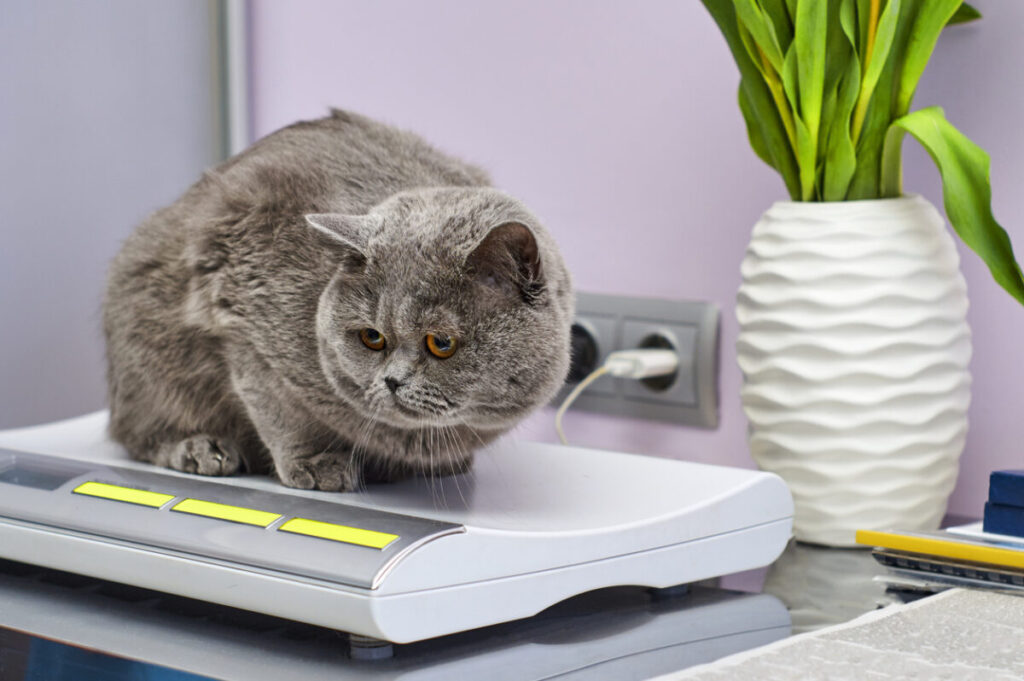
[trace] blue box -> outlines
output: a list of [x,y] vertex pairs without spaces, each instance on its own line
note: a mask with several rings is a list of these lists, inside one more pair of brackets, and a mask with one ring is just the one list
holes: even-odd
[[992,502],[986,502],[984,511],[983,530],[988,533],[993,533],[1020,537],[1024,537],[1024,507],[1013,506],[997,504]]
[[990,479],[988,502],[1008,506],[1024,507],[1024,470],[1004,470],[991,472]]

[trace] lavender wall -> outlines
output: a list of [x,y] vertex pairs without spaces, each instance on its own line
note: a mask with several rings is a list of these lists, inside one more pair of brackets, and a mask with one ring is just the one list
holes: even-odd
[[[581,290],[711,300],[723,307],[721,428],[712,432],[581,414],[567,417],[567,431],[578,444],[750,467],[738,394],[740,375],[735,363],[733,302],[739,283],[738,269],[751,227],[768,204],[783,195],[782,183],[750,152],[735,101],[737,74],[723,40],[697,0],[498,2],[494,0],[394,0],[376,3],[305,0],[284,3],[254,0],[252,16],[253,114],[257,136],[298,119],[320,116],[331,105],[349,108],[416,130],[446,150],[488,167],[499,185],[524,199],[556,234]],[[951,119],[993,154],[995,208],[1024,257],[1024,161],[1019,156],[1024,147],[1024,48],[1016,28],[1024,24],[1024,3],[977,2],[986,17],[983,23],[956,29],[943,38],[916,100],[921,105],[943,103]],[[1024,464],[1024,310],[996,286],[974,254],[965,254],[964,269],[970,288],[975,349],[971,430],[951,511],[980,515],[988,470]],[[926,156],[907,142],[906,187],[942,205],[937,176]],[[550,413],[541,413],[519,429],[522,438],[554,439]]]
[[5,0],[0,5],[0,359],[0,428],[21,426],[75,416],[104,407],[105,387],[100,311],[107,265],[121,242],[148,213],[173,200],[220,156],[213,83],[210,13],[208,2],[150,3],[122,0],[88,3]]

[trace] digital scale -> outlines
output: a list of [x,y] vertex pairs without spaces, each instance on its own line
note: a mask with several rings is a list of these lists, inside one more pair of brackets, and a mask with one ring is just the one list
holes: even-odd
[[0,432],[0,557],[343,631],[370,641],[407,643],[528,617],[575,595],[620,584],[665,588],[767,565],[780,554],[790,537],[793,507],[787,486],[773,474],[580,448],[503,439],[478,453],[472,472],[458,476],[369,486],[366,491],[342,494],[288,489],[265,476],[199,477],[131,461],[123,449],[105,436],[107,413],[99,413],[45,426]]

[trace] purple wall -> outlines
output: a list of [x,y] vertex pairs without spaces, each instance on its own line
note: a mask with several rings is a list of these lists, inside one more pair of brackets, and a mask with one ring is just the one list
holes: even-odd
[[[525,200],[556,235],[581,290],[716,301],[723,309],[722,424],[713,432],[575,413],[566,418],[567,431],[573,443],[731,465],[753,466],[745,444],[745,422],[739,404],[740,375],[735,363],[733,302],[739,283],[738,269],[751,228],[761,212],[784,192],[781,180],[750,152],[736,102],[737,72],[716,27],[696,0],[503,2],[474,0],[391,1],[376,3],[330,0],[304,0],[285,3],[254,0],[252,33],[254,130],[260,136],[295,120],[321,116],[330,105],[353,109],[419,132],[442,148],[490,169],[498,185]],[[977,2],[987,19],[944,36],[918,96],[919,105],[942,103],[951,119],[993,155],[995,208],[1024,257],[1024,161],[1016,156],[1024,147],[1024,47],[1015,28],[1024,24],[1024,3]],[[979,515],[990,469],[1024,465],[1024,310],[996,286],[977,257],[967,253],[964,264],[972,302],[970,321],[975,335],[974,386],[970,434],[951,511]],[[925,155],[908,142],[905,186],[942,205],[937,174]],[[520,427],[523,439],[554,439],[550,413],[541,413]]]
[[0,358],[0,428],[24,426],[75,416],[103,407],[107,391],[100,311],[108,263],[136,224],[155,209],[170,202],[221,156],[215,115],[218,100],[213,85],[213,43],[208,2],[141,3],[134,0],[110,0],[94,3],[34,2],[30,0],[0,3]]

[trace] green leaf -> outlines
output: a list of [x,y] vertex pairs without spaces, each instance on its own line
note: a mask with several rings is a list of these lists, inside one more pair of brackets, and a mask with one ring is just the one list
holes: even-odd
[[759,0],[764,13],[771,21],[774,28],[778,43],[782,52],[785,53],[788,49],[792,40],[793,32],[793,28],[792,17],[789,12],[784,0]]
[[783,84],[789,107],[793,110],[794,138],[793,145],[799,176],[799,200],[808,201],[814,199],[817,153],[817,140],[799,114],[800,97],[803,90],[799,81],[797,53],[794,48],[787,53],[783,68]]
[[906,114],[910,106],[922,73],[934,50],[935,45],[942,30],[960,7],[962,0],[928,0],[925,7],[917,12],[906,47],[900,71],[894,105],[893,116],[898,117]]
[[970,22],[982,18],[981,14],[976,8],[964,2],[956,11],[945,26],[948,26]]
[[[771,165],[780,172],[791,198],[798,201],[800,194],[799,176],[793,152],[778,109],[758,67],[754,64],[743,45],[732,0],[702,0],[725,38],[739,70],[741,78],[740,87],[746,91],[749,107],[772,161]],[[748,130],[752,120],[747,118]]]
[[890,114],[891,90],[888,86],[892,81],[891,69],[883,73],[870,104],[860,138],[856,143],[857,167],[847,195],[847,200],[857,200],[878,198],[880,189],[881,151],[891,118]]
[[857,167],[857,158],[856,149],[851,136],[849,127],[851,114],[857,93],[859,64],[855,54],[851,58],[848,75],[840,85],[835,118],[831,122],[824,174],[823,197],[824,201],[839,201],[845,199]]
[[[911,33],[916,17],[928,0],[903,0],[892,46],[870,102],[860,136],[856,142],[857,169],[848,190],[847,200],[871,199],[889,196],[882,191],[881,182],[882,150],[890,124],[893,119],[893,102],[903,61],[902,56],[910,39]],[[900,161],[898,153],[890,160],[898,166]]]
[[839,201],[845,198],[856,169],[857,161],[855,146],[851,134],[851,117],[858,96],[860,84],[860,65],[856,50],[856,27],[854,15],[854,0],[843,0],[840,10],[840,15],[847,55],[846,72],[838,84],[837,99],[835,111],[828,121],[829,130],[823,186],[823,201]]
[[827,10],[828,3],[817,0],[803,0],[797,3],[793,43],[784,60],[782,74],[784,89],[790,107],[794,112],[795,155],[799,171],[801,200],[812,200],[815,194],[818,160],[818,146],[826,62]]
[[786,7],[788,13],[791,18],[796,15],[796,10],[799,0],[785,0]]
[[902,195],[902,169],[901,146],[898,140],[891,140],[891,120],[899,116],[894,115],[896,90],[899,86],[899,74],[903,69],[905,54],[917,16],[924,8],[928,0],[903,0],[898,23],[886,69],[877,88],[885,90],[888,94],[884,99],[887,113],[884,119],[880,116],[869,120],[872,144],[877,145],[876,151],[880,149],[880,153],[872,152],[871,161],[879,171],[873,176],[876,182],[874,198],[898,197]]
[[738,97],[740,109],[746,125],[748,137],[751,146],[759,158],[771,167],[775,168],[774,160],[765,139],[761,124],[757,117],[755,108],[746,89],[741,85],[738,89]]
[[854,52],[854,56],[857,56],[858,42],[858,28],[856,23],[855,0],[842,0],[839,13],[839,24],[847,43]]
[[1019,302],[1024,305],[1024,274],[1015,259],[1008,235],[996,221],[991,210],[990,162],[988,154],[950,124],[940,107],[930,107],[906,115],[896,120],[892,124],[910,133],[923,145],[938,167],[942,179],[944,204],[947,215],[954,229],[964,242],[979,255],[989,268],[995,280]]
[[901,152],[902,142],[905,132],[903,128],[890,124],[882,146],[879,192],[880,198],[894,198],[902,196],[902,175]]
[[900,14],[900,0],[890,0],[880,15],[873,45],[865,63],[866,70],[862,76],[862,80],[853,122],[853,138],[858,140],[869,102],[884,67],[887,62],[895,34]]
[[828,15],[827,26],[828,34],[826,40],[826,64],[824,89],[826,93],[835,86],[845,73],[849,59],[850,43],[845,34],[840,20],[841,8],[846,0],[828,0]]
[[826,61],[827,13],[828,3],[821,0],[806,0],[797,4],[793,45],[796,55],[799,84],[800,117],[807,127],[810,135],[816,145],[820,124]]
[[832,83],[827,89],[823,98],[823,102],[821,115],[822,119],[822,124],[819,130],[817,149],[818,157],[816,161],[820,169],[826,153],[832,123],[834,122],[838,99],[838,87],[839,83]]
[[811,135],[807,127],[798,117],[794,119],[796,139],[796,157],[800,187],[799,200],[804,201],[813,201],[816,182],[816,141]]
[[737,21],[736,28],[739,39],[746,51],[751,63],[766,81],[770,80],[771,76],[771,65],[766,63],[762,58],[760,50],[750,33],[742,23]]
[[800,116],[800,86],[798,64],[798,59],[796,50],[790,50],[786,55],[781,73],[784,90],[789,106],[796,116]]
[[763,11],[756,0],[734,0],[734,5],[736,16],[752,37],[769,62],[776,72],[781,72],[783,59],[783,53],[775,32],[773,23]]
[[868,40],[869,22],[871,0],[856,0],[857,38],[856,43],[858,51],[858,57],[863,64],[866,59],[866,49]]

